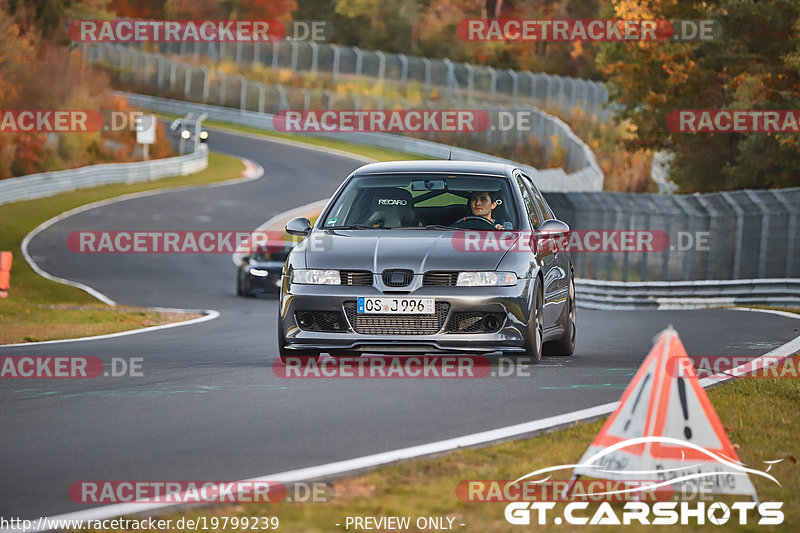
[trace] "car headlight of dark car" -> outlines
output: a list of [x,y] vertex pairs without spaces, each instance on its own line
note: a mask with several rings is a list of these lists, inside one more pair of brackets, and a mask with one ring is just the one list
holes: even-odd
[[251,268],[249,271],[250,275],[258,277],[267,277],[269,273],[268,272],[267,270],[255,268]]

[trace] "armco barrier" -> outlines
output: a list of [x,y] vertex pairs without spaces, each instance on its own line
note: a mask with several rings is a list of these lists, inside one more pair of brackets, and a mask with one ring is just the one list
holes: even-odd
[[[416,138],[384,133],[350,132],[321,132],[303,134],[333,138],[344,141],[402,151],[436,158],[459,160],[496,162],[514,165],[522,168],[531,175],[538,187],[544,191],[564,192],[575,191],[596,191],[602,188],[603,176],[596,167],[594,156],[588,148],[584,145],[586,158],[591,160],[595,164],[568,175],[563,169],[552,169],[540,170],[505,159],[474,151]],[[254,112],[145,95],[119,92],[114,92],[115,96],[126,97],[129,105],[158,112],[177,114],[185,114],[191,112],[202,112],[208,114],[208,119],[238,125],[254,127],[268,131],[274,131],[273,114]]]
[[0,180],[0,205],[17,201],[41,198],[78,189],[113,183],[132,183],[153,180],[169,176],[190,174],[205,169],[208,164],[207,150],[203,148],[198,152],[186,155],[141,162],[96,165],[61,171],[45,172]]
[[670,240],[668,248],[655,252],[615,250],[609,247],[589,253],[573,253],[576,277],[612,281],[648,281],[733,280],[800,278],[800,187],[781,189],[727,191],[723,192],[667,195],[608,192],[546,193],[546,198],[556,214],[574,230],[649,231],[666,233]]
[[[277,84],[266,84],[247,79],[240,75],[230,75],[218,69],[179,60],[169,56],[141,51],[131,46],[100,43],[89,47],[87,51],[88,60],[106,65],[123,87],[139,88],[139,92],[193,102],[260,114],[289,109],[384,109],[386,104],[381,98],[373,99],[352,91],[342,95],[329,90],[299,88]],[[489,113],[506,112],[508,117],[520,112],[531,118],[525,127],[515,132],[487,130],[472,133],[471,137],[482,146],[493,147],[510,146],[529,151],[532,146],[538,146],[547,157],[564,157],[563,170],[553,169],[542,175],[545,190],[574,191],[601,191],[604,176],[590,148],[574,134],[566,123],[532,106],[503,105],[492,100],[491,102],[451,103],[449,107],[464,108],[476,108]],[[361,133],[357,137],[361,143],[379,142],[380,138]],[[435,109],[439,104],[427,100],[420,108]],[[394,135],[386,138],[393,147],[401,137]],[[337,138],[346,138],[342,133],[336,133]]]
[[784,307],[800,307],[800,279],[778,278],[772,279],[681,281],[679,282],[620,282],[579,279],[575,280],[578,307],[592,309],[606,309],[627,310],[649,308],[654,309],[682,309],[758,305],[766,305]]

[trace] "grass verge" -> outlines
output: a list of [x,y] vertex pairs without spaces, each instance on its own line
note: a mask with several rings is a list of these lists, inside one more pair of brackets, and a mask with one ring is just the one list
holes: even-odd
[[237,158],[210,152],[208,168],[192,175],[171,177],[149,182],[130,184],[114,184],[75,191],[45,198],[17,202],[0,206],[0,250],[12,251],[14,256],[11,278],[11,286],[8,298],[0,301],[0,344],[72,338],[117,332],[187,319],[197,315],[156,312],[141,308],[127,307],[111,307],[101,303],[82,290],[43,278],[34,272],[24,259],[20,247],[22,239],[39,224],[65,211],[93,202],[135,192],[212,183],[240,177],[245,165]]
[[[605,420],[575,425],[531,438],[512,441],[481,448],[462,449],[438,457],[405,461],[374,469],[366,474],[333,481],[335,497],[327,503],[292,503],[231,505],[191,509],[161,514],[158,518],[180,519],[217,518],[221,522],[226,517],[279,517],[282,532],[319,532],[344,531],[345,518],[349,516],[411,516],[412,526],[408,529],[415,532],[414,521],[421,516],[440,516],[454,518],[454,529],[468,532],[523,531],[525,527],[513,526],[504,519],[505,503],[466,503],[457,497],[456,488],[461,480],[510,480],[539,468],[578,462]],[[763,471],[767,467],[763,461],[783,459],[769,470],[782,486],[760,477],[750,476],[761,501],[783,502],[784,524],[777,528],[757,525],[758,516],[754,514],[747,525],[738,525],[735,511],[732,520],[722,527],[727,531],[797,530],[800,520],[800,466],[797,462],[796,414],[800,405],[800,379],[736,379],[708,390],[708,394],[741,460],[751,467]],[[704,526],[690,525],[662,526],[658,530],[694,531],[720,528],[708,523]],[[637,532],[654,531],[651,526],[632,524],[624,526],[624,531]],[[586,527],[563,524],[557,530],[568,532],[594,530]],[[590,503],[588,509],[579,515],[592,517],[599,503]],[[564,504],[559,504],[547,514],[552,518],[563,513]],[[729,496],[714,496],[712,501],[732,503],[735,499]],[[569,471],[560,471],[553,478],[568,479]],[[622,517],[622,504],[613,504],[618,517]],[[535,514],[531,526],[537,528]]]

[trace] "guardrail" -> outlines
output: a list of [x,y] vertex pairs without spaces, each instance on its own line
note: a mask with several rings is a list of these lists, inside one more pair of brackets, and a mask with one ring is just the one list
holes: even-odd
[[577,278],[575,281],[578,306],[582,308],[628,310],[648,308],[653,309],[690,309],[714,307],[761,305],[785,307],[800,307],[800,278],[751,279],[745,280],[712,280],[665,282],[625,282],[603,281]]
[[575,107],[606,120],[612,111],[606,107],[608,92],[603,82],[509,69],[496,69],[488,66],[415,56],[362,49],[355,47],[304,41],[283,40],[264,43],[161,43],[157,45],[161,53],[197,57],[204,56],[216,62],[228,61],[241,65],[263,65],[276,69],[286,69],[292,72],[330,73],[335,82],[345,76],[361,76],[374,78],[378,83],[395,82],[404,85],[413,82],[421,83],[424,91],[429,92],[434,87],[443,88],[447,98],[451,103],[480,100],[497,101],[502,98],[514,105],[527,104],[557,108],[570,113]]
[[[288,109],[384,109],[384,103],[381,99],[373,100],[353,92],[342,95],[328,91],[283,86],[279,84],[266,84],[249,80],[240,75],[234,76],[206,66],[189,63],[158,54],[143,52],[132,47],[104,43],[94,45],[88,49],[87,56],[89,60],[103,63],[113,69],[120,82],[132,87],[138,87],[137,91],[207,105],[213,101],[216,109],[237,109],[242,112],[261,113],[273,113]],[[528,150],[538,146],[546,157],[564,157],[563,169],[550,169],[540,172],[544,179],[542,186],[545,190],[560,191],[593,191],[602,190],[604,176],[590,148],[574,134],[566,123],[534,107],[506,106],[495,103],[478,102],[470,105],[475,108],[489,112],[507,112],[511,117],[522,111],[530,116],[530,120],[524,129],[513,131],[494,131],[490,128],[483,132],[474,132],[469,135],[475,144],[481,146],[511,147]],[[325,134],[335,138],[377,146],[395,147],[399,141],[413,147],[417,139],[394,135],[376,136],[370,133],[349,134],[339,132]],[[427,102],[421,108],[437,108],[433,102]],[[430,146],[426,150],[410,152],[429,155]],[[262,120],[258,124],[271,124],[271,117],[266,123]],[[557,185],[556,180],[565,182]],[[483,155],[483,160],[491,156]]]
[[0,205],[17,201],[41,198],[78,189],[113,183],[132,183],[153,180],[168,176],[190,174],[205,169],[208,165],[207,150],[203,148],[197,152],[186,155],[140,162],[96,165],[61,171],[45,172],[0,180]]
[[[562,169],[552,169],[540,170],[505,159],[474,151],[416,138],[382,133],[352,132],[320,132],[303,134],[331,138],[365,145],[374,146],[421,155],[446,159],[452,155],[452,159],[461,160],[498,162],[517,166],[529,173],[539,188],[545,191],[560,192],[598,190],[602,188],[602,174],[598,175],[593,166],[568,174]],[[190,112],[202,112],[208,114],[208,119],[233,124],[253,127],[269,131],[275,131],[272,114],[247,111],[145,95],[114,91],[114,95],[127,98],[129,105],[158,112],[184,114]],[[584,144],[585,156],[594,162],[594,156]]]

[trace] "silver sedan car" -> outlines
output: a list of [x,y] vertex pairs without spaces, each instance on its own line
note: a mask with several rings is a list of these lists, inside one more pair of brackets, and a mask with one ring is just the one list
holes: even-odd
[[305,237],[288,256],[282,273],[278,323],[278,346],[281,359],[317,357],[324,352],[334,356],[352,356],[367,352],[390,354],[461,353],[467,354],[497,352],[539,361],[544,349],[555,355],[572,355],[575,346],[576,316],[572,261],[566,247],[546,243],[565,243],[570,228],[556,217],[530,178],[520,169],[504,164],[456,161],[409,161],[368,164],[356,170],[344,181],[312,227],[307,218],[294,218],[285,226],[288,233]]

